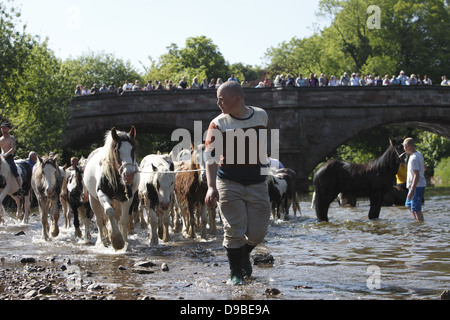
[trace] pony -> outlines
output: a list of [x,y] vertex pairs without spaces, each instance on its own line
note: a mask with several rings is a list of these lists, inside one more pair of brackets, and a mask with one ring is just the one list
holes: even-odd
[[[85,243],[89,243],[90,235],[90,218],[91,208],[88,202],[84,202],[83,195],[83,171],[81,167],[75,165],[75,168],[71,167],[65,170],[66,174],[66,191],[69,211],[67,212],[66,220],[69,216],[69,212],[73,216],[74,220],[75,233],[75,237],[82,238],[82,233],[80,227],[80,217],[84,220],[85,230],[84,239]],[[67,221],[66,224],[67,227]]]
[[382,156],[366,164],[356,164],[338,160],[331,160],[327,162],[318,169],[313,178],[314,191],[314,196],[313,203],[318,221],[328,221],[328,211],[330,203],[341,193],[344,198],[359,197],[369,197],[370,201],[369,219],[373,220],[379,218],[381,208],[384,195],[390,191],[395,182],[395,177],[399,167],[400,162],[404,160],[405,153],[403,149],[402,140],[398,138],[394,139],[390,139],[390,145]]
[[98,229],[97,245],[103,244],[106,248],[108,245],[105,235],[106,230],[112,246],[116,251],[123,249],[127,242],[129,209],[132,203],[134,194],[137,190],[139,182],[138,167],[136,160],[136,145],[135,141],[136,135],[136,130],[133,125],[130,131],[126,133],[113,128],[105,134],[105,139],[104,146],[95,150],[89,155],[84,169],[83,182],[86,191],[89,195],[89,201],[96,218]]
[[[200,228],[200,234],[202,239],[206,239],[206,225],[208,222],[208,211],[205,204],[205,199],[208,187],[207,186],[204,157],[205,147],[202,143],[195,148],[191,143],[191,161],[187,163],[182,163],[176,164],[177,173],[175,175],[175,192],[177,204],[182,213],[183,227],[183,234],[185,237],[196,238],[196,227]],[[211,229],[215,231],[215,215],[211,211],[209,221]]]
[[269,195],[271,204],[272,216],[274,220],[281,219],[280,208],[284,209],[284,219],[286,219],[289,214],[289,210],[292,203],[295,216],[297,214],[297,210],[301,213],[300,207],[298,203],[298,198],[295,185],[296,175],[294,170],[287,168],[280,169],[270,168],[267,178]]
[[29,219],[30,205],[30,197],[31,183],[32,169],[28,163],[24,160],[16,160],[15,163],[22,182],[22,186],[23,194],[18,194],[19,189],[20,189],[16,179],[12,174],[9,165],[3,157],[0,157],[0,190],[1,188],[0,197],[0,223],[3,222],[4,210],[2,203],[7,195],[14,199],[17,205],[17,210],[16,217],[23,222],[21,223],[27,224]]
[[162,155],[148,155],[142,161],[140,165],[139,202],[139,214],[143,222],[143,210],[146,210],[151,228],[150,245],[158,245],[158,236],[165,242],[170,241],[169,228],[170,217],[169,213],[173,199],[174,186],[175,180],[174,165],[170,157]]
[[[61,191],[63,180],[63,173],[58,165],[58,156],[42,158],[38,157],[38,161],[33,168],[31,184],[33,190],[37,198],[42,226],[42,240],[49,240],[49,231],[51,230],[51,237],[57,237],[59,233],[58,221],[59,219],[59,198]],[[51,220],[51,229],[49,229],[48,220],[49,215]]]

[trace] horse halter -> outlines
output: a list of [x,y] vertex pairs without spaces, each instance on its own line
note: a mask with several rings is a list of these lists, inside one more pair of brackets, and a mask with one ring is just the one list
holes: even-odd
[[[131,167],[131,169],[133,172],[137,172],[138,170],[138,166],[135,161],[134,163],[122,162],[121,158],[120,158],[118,150],[119,150],[121,143],[117,143],[117,144],[114,150],[115,155],[114,159],[115,163],[115,167],[119,173],[121,175],[122,175],[126,167]],[[134,147],[133,146],[132,153],[132,159],[135,159],[134,151]]]

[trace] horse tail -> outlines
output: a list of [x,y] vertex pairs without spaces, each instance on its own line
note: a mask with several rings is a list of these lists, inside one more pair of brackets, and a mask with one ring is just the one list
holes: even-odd
[[293,200],[294,213],[296,214],[297,210],[299,212],[300,216],[302,215],[301,210],[299,203],[299,199],[298,194],[295,190],[294,192],[294,202]]

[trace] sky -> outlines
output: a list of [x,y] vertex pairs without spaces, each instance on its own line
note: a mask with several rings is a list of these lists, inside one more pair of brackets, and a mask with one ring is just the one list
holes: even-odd
[[49,38],[49,47],[61,59],[74,58],[89,52],[106,52],[131,63],[137,70],[142,71],[144,66],[150,66],[149,56],[156,60],[167,51],[166,47],[174,43],[183,48],[188,37],[206,36],[210,38],[230,64],[239,63],[264,66],[264,55],[268,49],[294,37],[303,38],[312,34],[323,22],[316,16],[319,0],[237,0],[215,1],[181,0],[136,0],[132,1],[120,0],[13,0],[13,6],[21,10],[21,21],[27,25],[27,33]]

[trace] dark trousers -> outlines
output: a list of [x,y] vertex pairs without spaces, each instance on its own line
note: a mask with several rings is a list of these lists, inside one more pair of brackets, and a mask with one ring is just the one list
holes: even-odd
[[5,158],[5,161],[9,164],[11,172],[14,176],[14,177],[18,177],[19,176],[17,167],[14,161],[14,155],[10,155]]

